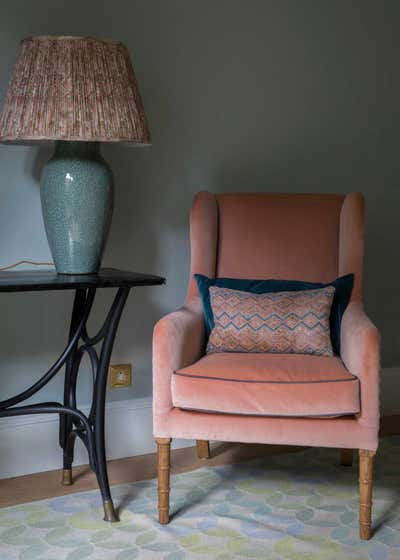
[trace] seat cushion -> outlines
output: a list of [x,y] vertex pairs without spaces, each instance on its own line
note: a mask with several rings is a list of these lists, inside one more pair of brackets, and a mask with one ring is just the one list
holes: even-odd
[[347,370],[339,357],[325,357],[309,355],[283,354],[264,354],[218,353],[206,355],[194,364],[176,371],[172,377],[172,398],[174,406],[182,409],[235,414],[294,417],[321,417],[351,415],[360,412],[359,380]]

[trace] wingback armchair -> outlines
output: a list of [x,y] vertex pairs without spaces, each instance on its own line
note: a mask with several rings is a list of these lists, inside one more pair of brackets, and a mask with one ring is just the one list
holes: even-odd
[[[248,194],[199,192],[194,199],[190,219],[191,263],[189,286],[184,306],[160,320],[155,327],[153,343],[153,398],[154,434],[158,448],[159,504],[159,522],[169,523],[169,479],[171,438],[196,439],[199,457],[208,457],[208,440],[332,447],[341,449],[341,464],[351,464],[352,450],[359,449],[360,537],[369,540],[371,533],[372,476],[373,459],[378,445],[379,410],[379,364],[380,344],[379,333],[362,308],[362,265],[364,245],[364,202],[361,194],[338,195],[300,194]],[[344,274],[353,273],[355,278],[352,296],[341,323],[341,356],[323,357],[307,355],[219,353],[205,355],[205,330],[202,306],[194,277],[195,273],[216,277],[301,280],[315,282],[328,282]]]

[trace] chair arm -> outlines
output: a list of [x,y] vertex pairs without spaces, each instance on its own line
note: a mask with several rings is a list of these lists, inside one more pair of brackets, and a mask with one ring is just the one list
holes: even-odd
[[168,413],[173,407],[171,393],[171,377],[174,371],[191,364],[198,360],[204,354],[205,344],[205,331],[204,318],[200,297],[191,297],[183,307],[159,320],[154,329],[153,338],[153,412],[155,420]]
[[350,304],[343,315],[341,327],[341,357],[348,370],[359,378],[361,389],[361,412],[358,418],[360,423],[368,427],[379,428],[379,384],[380,362],[380,335],[378,330],[365,313],[362,304],[356,302]]

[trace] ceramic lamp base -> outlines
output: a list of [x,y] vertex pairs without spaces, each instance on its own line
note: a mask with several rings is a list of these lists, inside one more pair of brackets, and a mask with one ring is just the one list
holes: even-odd
[[111,170],[101,155],[98,142],[85,142],[57,141],[54,154],[43,168],[41,179],[41,197],[43,216],[47,237],[57,272],[61,274],[85,274],[96,273],[99,269],[111,221],[113,208],[113,178]]

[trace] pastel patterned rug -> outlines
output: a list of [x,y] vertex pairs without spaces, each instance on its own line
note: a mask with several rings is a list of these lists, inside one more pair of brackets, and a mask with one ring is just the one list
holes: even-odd
[[358,518],[357,467],[338,467],[338,450],[308,449],[302,452],[277,455],[245,463],[219,467],[208,467],[172,477],[172,509],[174,516],[169,526],[161,527],[156,520],[156,503],[157,485],[155,480],[113,487],[113,496],[121,511],[121,523],[111,525],[101,521],[102,511],[98,491],[75,494],[0,510],[0,560],[104,560],[162,559],[167,560],[200,559],[337,560],[400,560],[400,436],[383,439],[376,462],[374,493],[374,524],[377,529],[371,542],[361,542],[358,538]]

